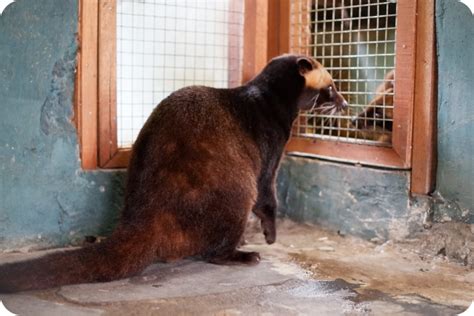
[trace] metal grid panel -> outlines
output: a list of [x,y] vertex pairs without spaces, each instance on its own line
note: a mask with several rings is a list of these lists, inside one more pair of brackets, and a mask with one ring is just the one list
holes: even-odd
[[390,146],[392,133],[394,84],[396,20],[396,0],[292,0],[291,5],[291,33],[290,47],[293,52],[311,55],[320,61],[332,75],[338,89],[350,104],[349,108],[343,113],[327,115],[305,112],[301,112],[293,131],[294,136],[331,139],[342,141],[386,146]]
[[243,0],[117,0],[117,118],[118,146],[122,148],[131,146],[144,123],[156,105],[173,91],[188,85],[202,85],[225,88],[238,85],[240,81],[240,70],[243,41]]

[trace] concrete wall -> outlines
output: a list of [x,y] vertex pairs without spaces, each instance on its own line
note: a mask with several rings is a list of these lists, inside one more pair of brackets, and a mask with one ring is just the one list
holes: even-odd
[[409,198],[409,173],[405,171],[390,171],[363,167],[288,156],[283,160],[280,170],[278,181],[278,189],[281,212],[299,221],[314,222],[320,223],[344,233],[358,235],[368,239],[375,238],[379,240],[392,239],[401,239],[420,229],[423,220],[422,215],[423,210],[413,205]]
[[456,0],[438,0],[436,8],[438,67],[438,158],[437,181],[437,209],[439,217],[460,219],[474,224],[474,139],[473,135],[474,123],[474,16],[467,6]]
[[76,36],[78,7],[77,0],[18,0],[6,8],[0,19],[0,250],[22,247],[32,245],[41,246],[61,245],[90,234],[103,234],[109,231],[120,209],[123,173],[117,172],[96,172],[86,173],[80,170],[80,166],[76,133],[71,121],[73,113],[74,72],[77,48]]

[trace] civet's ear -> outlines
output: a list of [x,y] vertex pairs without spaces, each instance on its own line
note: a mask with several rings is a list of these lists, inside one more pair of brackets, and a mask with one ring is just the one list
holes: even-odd
[[303,76],[307,73],[313,70],[314,68],[312,61],[307,57],[301,57],[297,59],[297,62],[299,73]]

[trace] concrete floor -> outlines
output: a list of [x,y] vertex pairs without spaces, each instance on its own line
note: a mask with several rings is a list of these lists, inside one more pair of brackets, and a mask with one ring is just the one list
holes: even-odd
[[[260,251],[263,259],[259,265],[251,267],[237,266],[219,266],[191,260],[186,260],[171,264],[153,264],[139,276],[109,283],[66,286],[56,289],[11,295],[1,295],[0,299],[9,310],[20,315],[455,315],[465,310],[474,298],[474,270],[440,257],[431,257],[418,253],[416,240],[401,244],[387,243],[380,245],[350,237],[343,237],[319,227],[299,225],[283,220],[278,226],[278,242],[272,246],[265,245],[261,234],[253,227],[247,236],[248,244],[243,248]],[[41,254],[12,254],[0,255],[0,262],[18,260]]]

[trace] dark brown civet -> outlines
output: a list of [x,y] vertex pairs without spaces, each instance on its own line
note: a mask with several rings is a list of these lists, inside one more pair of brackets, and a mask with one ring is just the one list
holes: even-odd
[[217,89],[200,86],[189,87],[178,90],[162,101],[153,112],[143,127],[134,145],[128,171],[124,208],[120,223],[113,234],[105,241],[74,250],[55,253],[37,259],[0,266],[0,292],[12,292],[53,287],[67,284],[108,281],[127,277],[138,273],[155,260],[170,261],[193,256],[216,264],[254,264],[261,260],[258,253],[237,250],[249,214],[252,210],[261,220],[266,240],[271,245],[275,240],[275,174],[293,123],[299,110],[331,106],[340,109],[348,104],[335,89],[331,76],[316,60],[304,56],[284,55],[270,61],[260,74],[243,86],[232,89]]

